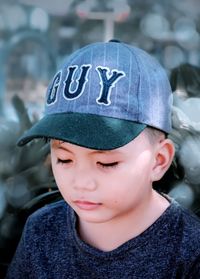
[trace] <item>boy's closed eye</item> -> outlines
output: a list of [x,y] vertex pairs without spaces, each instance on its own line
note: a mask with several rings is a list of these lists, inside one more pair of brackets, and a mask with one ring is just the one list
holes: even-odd
[[[120,163],[116,161],[107,163],[102,162],[98,161],[96,164],[103,168],[111,168],[118,167],[116,166]],[[57,160],[57,164],[68,164],[72,163],[72,160],[70,159],[62,159],[58,158]]]
[[119,162],[116,161],[116,162],[105,163],[101,162],[97,162],[97,166],[98,165],[104,168],[113,168],[118,166]]
[[57,160],[57,164],[68,164],[72,162],[72,160],[70,159],[64,159],[66,160],[58,158]]

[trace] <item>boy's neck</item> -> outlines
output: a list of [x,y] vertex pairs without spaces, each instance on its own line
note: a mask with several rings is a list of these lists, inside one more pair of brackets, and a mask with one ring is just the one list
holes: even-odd
[[79,227],[78,227],[80,238],[90,245],[100,250],[105,251],[111,251],[117,248],[129,240],[139,235],[143,232],[155,222],[163,213],[169,205],[169,201],[158,193],[154,191],[152,193],[152,197],[147,204],[136,210],[132,215],[127,218],[121,219],[120,223],[116,220],[112,220],[112,222],[98,223],[90,223],[79,219]]

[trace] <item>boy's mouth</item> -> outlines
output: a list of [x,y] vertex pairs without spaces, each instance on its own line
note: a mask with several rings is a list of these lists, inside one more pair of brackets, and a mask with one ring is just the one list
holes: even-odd
[[101,204],[101,203],[92,202],[83,200],[75,200],[74,203],[79,209],[86,210],[93,210],[98,208]]

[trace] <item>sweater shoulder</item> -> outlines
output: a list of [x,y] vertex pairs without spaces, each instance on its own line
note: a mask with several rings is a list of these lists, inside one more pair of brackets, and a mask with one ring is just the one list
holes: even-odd
[[179,248],[183,258],[185,262],[189,261],[189,259],[194,258],[192,259],[199,258],[200,258],[200,219],[192,212],[187,209],[180,207],[180,215],[179,224],[178,222],[179,230],[177,227],[178,238],[181,241],[176,243],[178,244],[179,243],[180,247],[176,247]]
[[46,228],[47,226],[49,227],[55,224],[58,224],[64,221],[66,217],[69,206],[67,204],[64,200],[62,200],[46,205],[43,207],[37,210],[28,217],[26,224],[29,228],[32,227],[37,227],[41,229],[45,226]]
[[200,221],[199,217],[198,217],[192,212],[187,209],[183,208],[181,209],[182,213],[182,220],[185,232],[188,234],[186,235],[193,237],[195,235],[199,237],[200,240]]

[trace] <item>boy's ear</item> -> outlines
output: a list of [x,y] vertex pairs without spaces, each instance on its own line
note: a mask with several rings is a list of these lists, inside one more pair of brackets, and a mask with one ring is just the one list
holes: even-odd
[[158,143],[158,147],[155,154],[155,163],[152,170],[151,178],[151,182],[160,180],[166,172],[170,166],[172,162],[174,156],[175,150],[173,142],[169,139],[165,139]]

